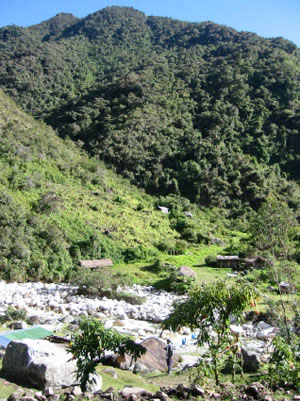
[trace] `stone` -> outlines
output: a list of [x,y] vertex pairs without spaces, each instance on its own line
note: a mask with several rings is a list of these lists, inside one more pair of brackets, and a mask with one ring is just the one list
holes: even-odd
[[195,384],[193,384],[191,388],[192,394],[192,395],[197,396],[199,396],[203,397],[205,393],[205,392],[199,385]]
[[107,392],[103,393],[102,397],[106,399],[111,401],[114,400],[114,393],[112,392]]
[[243,364],[243,370],[248,373],[256,373],[260,367],[261,365],[261,359],[259,355],[255,351],[247,349],[248,348],[242,348]]
[[99,374],[95,373],[89,376],[89,380],[86,387],[86,391],[93,394],[101,390],[102,386],[102,378]]
[[45,340],[39,340],[25,339],[21,341],[11,341],[7,347],[3,360],[3,373],[8,377],[18,380],[22,379],[22,383],[43,390],[48,387],[52,387],[71,386],[75,381],[76,364],[75,360],[70,360],[70,354],[66,352],[63,346],[49,342]]
[[51,397],[55,395],[54,391],[52,387],[47,387],[46,389],[45,387],[44,393],[47,397]]
[[43,394],[41,391],[36,392],[34,393],[34,397],[39,401],[44,401],[46,400],[46,396],[44,395]]
[[23,321],[16,321],[12,323],[8,326],[13,330],[15,330],[26,329],[28,327],[27,323]]
[[73,396],[78,396],[82,395],[82,391],[80,387],[79,386],[75,386],[72,388],[72,392],[71,392]]
[[235,335],[239,335],[244,333],[244,331],[242,327],[238,325],[235,325],[231,324],[230,327],[231,334]]
[[31,315],[33,316],[29,316],[28,320],[29,324],[33,325],[37,325],[43,323],[43,319],[40,316],[36,315]]
[[180,266],[178,270],[178,275],[180,275],[186,277],[191,277],[195,278],[196,277],[196,273],[188,266]]
[[22,396],[20,392],[19,391],[15,391],[17,392],[13,392],[12,395],[11,393],[7,400],[10,401],[18,401],[21,397]]
[[[163,371],[167,371],[166,358],[166,343],[160,339],[156,337],[150,337],[139,343],[146,349],[146,353],[137,359],[136,363],[139,363],[153,370]],[[117,366],[123,369],[128,370],[131,364],[131,356],[125,355],[122,361],[119,359]],[[178,353],[174,352],[173,359],[173,367],[178,363],[179,357]]]
[[135,363],[134,367],[133,368],[133,372],[136,373],[146,374],[151,372],[153,369],[148,367],[143,364],[139,363]]
[[273,327],[272,327],[262,330],[259,331],[256,336],[259,340],[262,340],[271,339],[275,337],[277,330]]
[[164,401],[171,401],[171,400],[166,393],[165,393],[161,391],[157,391],[155,394],[155,398],[156,396],[159,400]]
[[125,399],[129,400],[129,399],[133,400],[133,395],[137,397],[149,397],[153,398],[153,393],[149,392],[150,391],[143,389],[145,388],[131,387],[125,387],[119,392]]
[[221,399],[221,394],[220,394],[216,392],[211,392],[210,395],[210,399],[214,399],[216,400]]
[[264,394],[265,388],[261,383],[255,382],[245,389],[245,392],[246,394],[251,396],[256,400],[263,398]]

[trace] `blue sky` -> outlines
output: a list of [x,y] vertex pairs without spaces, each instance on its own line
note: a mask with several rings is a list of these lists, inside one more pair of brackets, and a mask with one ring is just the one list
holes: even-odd
[[52,17],[60,12],[69,12],[78,17],[83,17],[107,6],[116,5],[133,7],[143,12],[147,15],[165,16],[193,22],[211,21],[233,27],[238,30],[250,31],[265,37],[272,37],[281,36],[294,42],[300,48],[300,0],[122,0],[36,0],[0,0],[0,27],[12,24],[24,26],[35,24]]

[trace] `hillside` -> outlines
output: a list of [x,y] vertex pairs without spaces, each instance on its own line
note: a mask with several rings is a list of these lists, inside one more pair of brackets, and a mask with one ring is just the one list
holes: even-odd
[[292,43],[281,38],[265,39],[249,32],[238,32],[233,29],[210,22],[191,23],[158,17],[149,17],[131,8],[109,7],[81,19],[68,14],[60,14],[49,20],[27,28],[10,26],[0,29],[0,86],[28,112],[52,125],[62,138],[68,137],[82,144],[93,155],[97,155],[134,183],[155,194],[179,194],[202,206],[229,208],[233,217],[245,213],[252,208],[257,209],[271,192],[288,201],[292,208],[299,206],[300,110],[299,49]]
[[[20,280],[25,278],[49,280],[58,280],[67,278],[72,270],[76,269],[79,259],[109,257],[115,262],[128,262],[138,259],[155,258],[159,253],[159,244],[167,240],[170,247],[179,253],[185,243],[172,225],[172,221],[157,209],[158,200],[150,197],[110,171],[100,162],[90,158],[70,141],[58,138],[51,128],[40,122],[36,121],[15,105],[13,101],[0,91],[0,227],[0,266],[2,278]],[[196,222],[198,231],[208,236],[210,223],[208,217]]]

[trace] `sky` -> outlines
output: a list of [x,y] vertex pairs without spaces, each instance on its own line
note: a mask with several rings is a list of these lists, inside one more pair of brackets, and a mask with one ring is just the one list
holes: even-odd
[[16,0],[0,0],[0,27],[13,24],[27,26],[39,23],[52,17],[61,12],[71,13],[80,18],[84,17],[105,7],[115,5],[133,7],[148,15],[168,17],[193,22],[212,21],[216,23],[229,26],[239,31],[249,31],[265,37],[276,37],[280,36],[290,40],[300,47],[300,0],[122,0]]

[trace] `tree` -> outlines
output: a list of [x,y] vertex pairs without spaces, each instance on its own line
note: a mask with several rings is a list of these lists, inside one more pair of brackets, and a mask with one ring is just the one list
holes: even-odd
[[192,329],[198,328],[200,331],[197,340],[199,347],[207,343],[209,348],[206,356],[212,359],[210,370],[214,375],[217,386],[219,383],[219,373],[226,359],[228,359],[231,353],[233,343],[230,334],[229,326],[231,316],[240,319],[244,310],[249,306],[253,306],[257,295],[256,289],[249,283],[245,281],[237,281],[233,282],[225,281],[218,281],[213,283],[196,287],[191,290],[188,298],[184,301],[174,305],[174,310],[168,318],[163,323],[163,328],[176,330],[181,326],[188,326]]
[[274,257],[279,256],[284,256],[286,259],[288,255],[288,245],[289,233],[292,226],[295,225],[295,218],[293,212],[286,203],[277,199],[273,196],[269,196],[265,202],[262,205],[253,219],[250,226],[251,242],[256,249],[271,251]]
[[[251,237],[251,241],[255,248],[262,250],[267,250],[271,252],[273,259],[278,258],[288,259],[289,249],[289,234],[292,226],[297,222],[292,211],[285,202],[280,201],[273,196],[269,196],[259,209],[250,226]],[[283,315],[283,319],[285,326],[288,340],[290,343],[291,336],[286,309],[286,305],[282,296],[279,277],[275,264],[272,267],[275,280],[277,284]]]
[[73,334],[71,344],[70,342],[69,350],[77,360],[77,377],[80,381],[82,390],[86,392],[86,387],[90,377],[95,371],[96,366],[100,363],[104,355],[105,351],[112,351],[122,356],[126,353],[131,354],[134,360],[146,352],[146,349],[142,346],[136,343],[128,336],[123,335],[112,329],[105,329],[102,322],[93,318],[85,318],[80,321],[78,330]]

